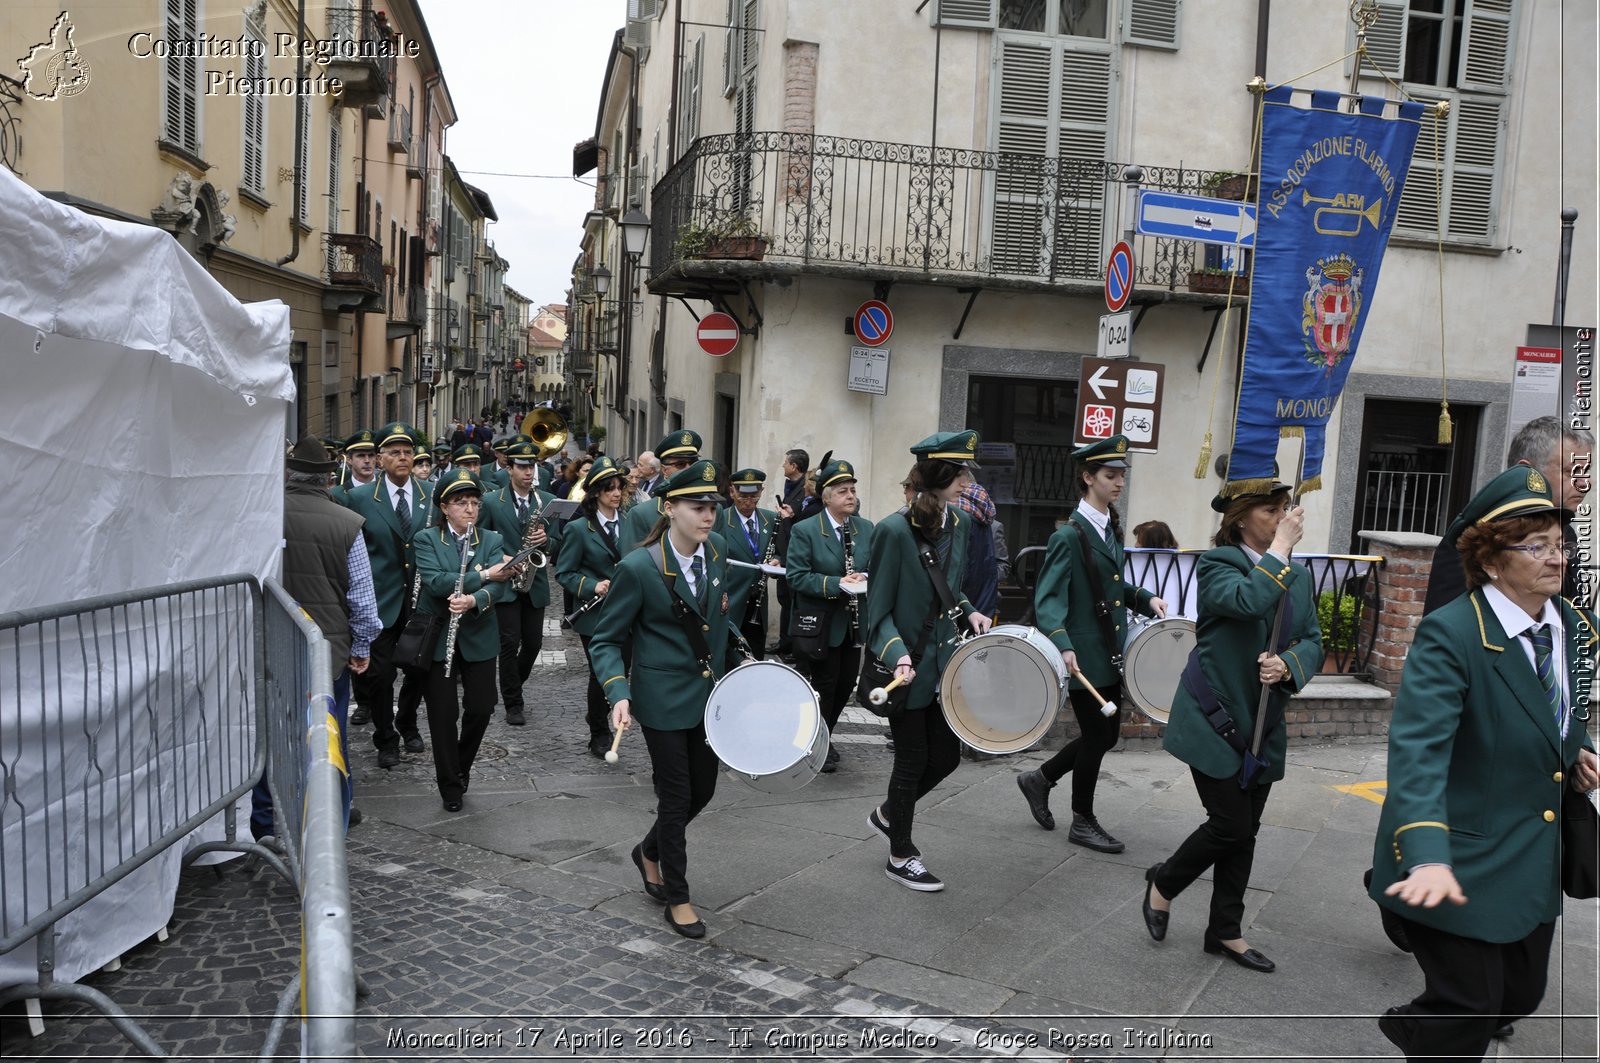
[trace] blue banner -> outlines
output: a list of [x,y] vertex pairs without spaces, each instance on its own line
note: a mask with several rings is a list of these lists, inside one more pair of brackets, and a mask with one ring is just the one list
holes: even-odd
[[1291,87],[1269,89],[1262,103],[1261,184],[1245,352],[1228,477],[1230,494],[1259,490],[1276,477],[1275,459],[1280,437],[1304,435],[1303,463],[1293,478],[1302,491],[1319,488],[1326,428],[1350,369],[1377,285],[1379,272],[1425,109],[1422,104],[1400,103],[1396,116],[1383,116],[1396,105],[1379,98],[1360,98],[1358,114],[1340,110],[1348,98],[1332,92],[1310,92],[1310,106],[1294,106]]

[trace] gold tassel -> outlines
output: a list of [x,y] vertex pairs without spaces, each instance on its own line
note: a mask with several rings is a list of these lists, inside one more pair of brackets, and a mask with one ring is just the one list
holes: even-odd
[[1194,476],[1198,481],[1207,478],[1212,455],[1213,434],[1208,430],[1205,434],[1200,450]]
[[1441,412],[1438,424],[1438,444],[1443,445],[1450,445],[1453,441],[1453,424],[1449,409],[1448,400],[1442,400],[1441,405]]
[[1319,474],[1303,482],[1299,487],[1297,493],[1301,495],[1322,489],[1322,479]]
[[1289,425],[1280,427],[1280,438],[1304,438],[1304,426],[1294,425]]
[[1227,482],[1222,492],[1228,499],[1243,495],[1264,494],[1269,491],[1276,480],[1272,477]]

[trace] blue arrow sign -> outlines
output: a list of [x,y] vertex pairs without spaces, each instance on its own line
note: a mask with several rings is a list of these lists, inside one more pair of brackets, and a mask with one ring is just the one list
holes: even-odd
[[1134,229],[1139,234],[1216,244],[1253,248],[1257,216],[1256,207],[1242,202],[1196,196],[1141,190],[1138,195]]

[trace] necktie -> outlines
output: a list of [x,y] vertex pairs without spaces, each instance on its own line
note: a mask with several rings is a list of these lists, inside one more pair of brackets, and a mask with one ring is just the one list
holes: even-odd
[[940,535],[935,544],[938,560],[941,568],[947,568],[951,553],[953,536],[947,527],[944,533]]
[[616,521],[602,521],[604,534],[611,543],[615,544],[616,538]]
[[844,540],[844,526],[839,524],[835,529],[837,539],[842,544]]
[[759,536],[756,521],[753,517],[746,520],[746,534],[752,550],[752,554],[759,559]]
[[399,522],[403,536],[409,538],[411,534],[411,515],[405,489],[401,488],[398,492],[398,496],[395,508],[397,518]]
[[1561,691],[1555,675],[1553,647],[1553,639],[1549,625],[1541,624],[1530,629],[1528,633],[1534,648],[1534,659],[1536,674],[1553,713],[1559,721],[1561,710]]
[[525,518],[528,504],[526,499],[521,496],[514,496],[516,512],[519,522]]
[[702,560],[698,554],[691,559],[691,575],[694,592],[697,600],[703,607],[705,603],[705,589],[704,568]]

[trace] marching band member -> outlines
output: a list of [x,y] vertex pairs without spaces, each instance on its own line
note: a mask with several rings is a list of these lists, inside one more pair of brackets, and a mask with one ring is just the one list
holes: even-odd
[[[1039,768],[1016,777],[1034,818],[1045,830],[1054,830],[1055,820],[1048,807],[1048,792],[1068,771],[1072,772],[1072,822],[1067,841],[1101,852],[1118,853],[1126,847],[1100,825],[1094,813],[1094,794],[1103,757],[1116,743],[1121,727],[1122,678],[1120,665],[1126,625],[1125,605],[1144,615],[1165,617],[1166,603],[1143,588],[1125,583],[1122,526],[1115,504],[1123,492],[1128,474],[1127,437],[1119,435],[1087,445],[1072,454],[1081,497],[1075,512],[1051,537],[1035,591],[1036,622],[1059,650],[1069,674],[1069,695],[1080,735]],[[1108,701],[1120,707],[1109,719],[1100,710],[1100,704],[1077,676],[1082,675]]]
[[[848,461],[825,459],[818,472],[818,493],[825,510],[794,525],[789,539],[786,571],[792,596],[791,619],[822,616],[822,631],[808,640],[800,640],[791,629],[791,646],[799,668],[815,689],[831,735],[858,680],[865,609],[861,598],[845,588],[865,589],[874,524],[856,514],[859,504],[856,475]],[[839,755],[831,740],[822,773],[835,772]],[[808,657],[801,652],[809,643],[813,654]]]
[[[520,592],[508,585],[508,598],[496,606],[500,640],[499,679],[501,698],[508,726],[525,726],[523,689],[542,648],[544,615],[551,598],[547,572],[534,570],[527,591]],[[512,443],[505,451],[509,463],[509,485],[483,498],[482,525],[499,533],[507,553],[517,553],[524,544],[541,548],[549,559],[556,555],[561,529],[547,527],[537,518],[540,511],[553,497],[535,488],[537,448],[529,441]]]
[[[870,561],[871,589],[867,604],[869,646],[881,663],[910,685],[905,709],[889,716],[894,747],[894,763],[885,803],[869,812],[868,823],[890,843],[886,877],[916,891],[941,891],[945,884],[926,868],[911,837],[916,802],[953,771],[959,762],[959,743],[936,701],[941,672],[953,654],[958,632],[955,619],[943,610],[929,570],[922,563],[920,549],[931,548],[964,622],[979,635],[990,628],[990,619],[975,611],[960,591],[969,531],[967,517],[951,504],[968,481],[979,437],[975,431],[931,435],[910,449],[918,459],[910,476],[916,496],[904,520],[890,519],[874,528]],[[927,629],[926,645],[917,659],[912,656]]]
[[[673,476],[659,495],[666,518],[638,549],[622,558],[592,641],[595,665],[612,705],[611,723],[620,730],[638,716],[651,759],[658,802],[655,824],[631,853],[649,896],[666,904],[665,919],[676,932],[689,938],[703,938],[707,929],[693,906],[687,879],[686,827],[711,799],[716,785],[718,757],[705,740],[704,707],[739,635],[729,619],[725,543],[713,530],[718,518],[717,470],[713,462],[700,461]],[[632,668],[624,662],[624,647],[633,646]]]
[[[1304,510],[1291,504],[1289,485],[1273,482],[1266,492],[1213,499],[1212,508],[1223,515],[1214,548],[1202,555],[1195,569],[1198,591],[1197,644],[1177,690],[1164,738],[1164,748],[1188,765],[1207,818],[1166,861],[1148,868],[1143,914],[1148,931],[1157,942],[1165,938],[1171,903],[1209,867],[1213,872],[1213,889],[1203,947],[1253,971],[1271,972],[1276,965],[1244,940],[1241,923],[1257,833],[1272,783],[1283,777],[1287,742],[1283,713],[1290,696],[1317,675],[1323,655],[1312,574],[1288,557],[1304,532]],[[1269,689],[1261,751],[1267,762],[1257,771],[1246,771],[1262,687]],[[1275,629],[1279,635],[1278,646],[1266,645]]]
[[363,429],[353,434],[344,445],[345,463],[338,486],[347,491],[357,487],[371,485],[376,478],[378,441],[376,436],[371,430]]
[[[494,606],[510,597],[503,545],[498,533],[480,525],[482,482],[471,472],[460,469],[439,485],[434,501],[445,517],[441,526],[422,530],[414,539],[416,563],[421,579],[418,610],[445,619],[460,617],[453,644],[447,631],[440,632],[428,677],[426,702],[437,785],[446,811],[460,812],[474,760],[495,705],[495,662],[501,648]],[[457,682],[465,691],[458,705]],[[461,573],[463,557],[467,562],[464,578]]]
[[[679,472],[700,460],[701,436],[692,430],[683,429],[671,433],[658,444],[656,452],[663,480],[669,480]],[[653,503],[648,500],[627,510],[624,517],[620,540],[624,554],[636,549],[665,516],[664,503],[659,494],[652,496]]]
[[[587,696],[588,749],[592,755],[603,758],[609,747],[611,732],[607,723],[608,703],[599,683],[591,642],[600,619],[600,604],[611,589],[614,571],[621,558],[619,505],[623,486],[623,474],[610,457],[602,456],[595,461],[585,482],[582,514],[563,527],[555,568],[557,580],[582,611],[571,619],[589,661],[590,673]],[[621,650],[626,668],[630,651],[626,644]]]
[[[732,506],[722,512],[717,529],[727,543],[731,559],[754,564],[770,562],[775,558],[777,513],[759,507],[760,496],[765,484],[765,472],[748,467],[731,476]],[[730,568],[728,577],[730,612],[757,659],[764,659],[765,643],[769,612],[768,575],[748,569]]]

